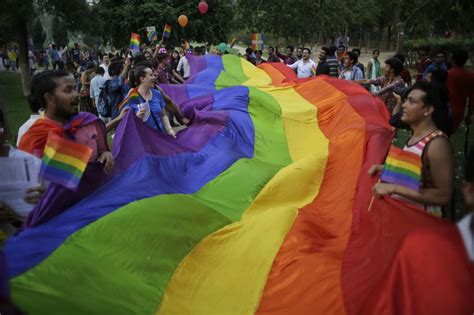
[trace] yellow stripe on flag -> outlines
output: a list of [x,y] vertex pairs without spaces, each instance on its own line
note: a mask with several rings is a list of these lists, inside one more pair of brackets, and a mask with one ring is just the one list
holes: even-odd
[[80,171],[84,171],[87,165],[87,164],[80,160],[73,157],[56,152],[53,148],[52,148],[48,146],[45,149],[44,154],[48,156],[48,158],[67,164],[72,166],[80,170]]
[[[298,210],[314,200],[318,193],[322,183],[328,155],[328,141],[317,125],[317,108],[299,95],[292,87],[287,88],[261,88],[260,90],[268,93],[276,99],[281,108],[284,127],[291,156],[293,163],[281,169],[264,187],[239,221],[224,227],[203,239],[178,266],[165,291],[156,314],[183,314],[183,309],[193,314],[254,314],[258,304],[274,259],[297,216]],[[259,85],[262,81],[261,77],[247,83]]]
[[241,58],[240,60],[242,67],[244,73],[249,79],[243,83],[242,84],[242,85],[249,86],[267,86],[272,83],[271,77],[263,70],[256,67],[249,62]]
[[415,173],[416,174],[420,174],[421,169],[415,165],[399,160],[394,159],[390,157],[387,157],[386,162],[386,164],[390,164],[390,165],[405,169],[406,169]]

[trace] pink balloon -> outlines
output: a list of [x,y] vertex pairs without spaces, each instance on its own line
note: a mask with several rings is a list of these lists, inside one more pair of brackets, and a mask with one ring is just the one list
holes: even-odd
[[198,10],[199,10],[201,14],[205,14],[208,10],[208,5],[205,1],[201,1],[203,2],[200,2],[198,6]]

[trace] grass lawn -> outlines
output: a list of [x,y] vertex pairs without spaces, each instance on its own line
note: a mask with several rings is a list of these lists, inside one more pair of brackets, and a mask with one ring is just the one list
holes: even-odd
[[0,100],[3,104],[7,119],[11,135],[8,140],[11,144],[16,144],[16,138],[19,127],[29,118],[31,110],[30,109],[26,97],[23,96],[21,78],[19,73],[7,72],[0,72]]
[[[0,91],[9,125],[11,134],[8,142],[15,145],[18,128],[29,118],[30,110],[26,99],[22,94],[21,78],[19,73],[5,72],[0,72]],[[457,220],[465,214],[463,206],[461,187],[463,175],[464,153],[464,148],[466,128],[462,123],[457,132],[450,138],[454,148],[455,162],[455,190],[453,211],[448,216]],[[398,136],[393,142],[401,148],[409,137],[409,132],[402,130],[398,132]],[[474,130],[471,130],[469,138],[470,147],[474,146]]]

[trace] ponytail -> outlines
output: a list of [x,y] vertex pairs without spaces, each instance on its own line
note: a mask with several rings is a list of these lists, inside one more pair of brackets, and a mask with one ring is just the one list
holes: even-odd
[[135,88],[139,86],[141,82],[140,83],[140,78],[145,77],[146,75],[146,70],[151,68],[144,66],[139,66],[137,67],[136,67],[129,72],[129,81],[132,88]]

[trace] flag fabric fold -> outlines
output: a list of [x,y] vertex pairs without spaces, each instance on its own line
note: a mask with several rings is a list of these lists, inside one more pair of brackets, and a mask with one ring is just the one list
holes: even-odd
[[[7,242],[5,253],[12,301],[31,314],[378,314],[397,314],[397,306],[409,301],[422,301],[428,295],[438,302],[422,310],[427,314],[436,314],[442,303],[457,303],[455,309],[463,311],[473,306],[474,280],[464,253],[458,254],[463,244],[452,225],[390,198],[374,200],[371,212],[367,212],[374,180],[366,174],[371,165],[383,163],[393,135],[385,105],[358,84],[325,76],[301,80],[285,65],[269,63],[256,67],[237,56],[187,56],[192,75],[184,85],[162,85],[163,89],[193,122],[174,139],[150,129],[132,113],[128,112],[115,133],[113,152],[116,162],[114,171],[101,186],[54,217],[25,230]],[[452,246],[457,253],[450,262],[457,267],[438,274],[440,282],[461,281],[461,285],[454,284],[450,293],[415,285],[422,283],[410,275],[399,282],[396,276],[406,270],[428,271],[426,261],[405,259],[434,239],[428,232],[422,240],[415,238],[420,228],[445,234],[449,241],[443,248]],[[406,314],[421,314],[414,307]],[[410,292],[408,298],[399,292]],[[49,200],[41,200],[46,208]]]

